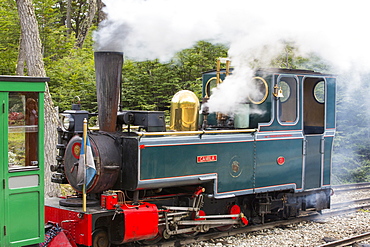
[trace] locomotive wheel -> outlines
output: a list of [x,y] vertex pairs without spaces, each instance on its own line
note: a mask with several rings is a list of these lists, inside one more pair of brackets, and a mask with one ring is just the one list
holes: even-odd
[[105,230],[101,229],[96,229],[93,234],[93,247],[109,247],[110,245],[110,244],[107,232]]
[[[193,237],[197,235],[200,231],[194,231],[190,232],[181,234],[183,237]],[[196,216],[194,212],[191,216],[192,219],[196,221],[199,220],[204,220],[204,218],[196,218]],[[199,216],[206,216],[206,213],[202,210],[199,211]]]
[[[239,206],[238,205],[234,205],[228,208],[228,214],[240,214],[241,212],[241,210]],[[233,225],[226,225],[222,226],[216,227],[216,230],[221,231],[228,231],[232,229],[233,227]],[[235,219],[235,217],[232,217],[232,219]]]
[[200,232],[198,231],[191,231],[193,232],[183,233],[180,235],[183,236],[185,238],[189,238],[194,237]]
[[151,245],[155,244],[159,242],[163,239],[162,233],[164,229],[163,225],[162,227],[159,227],[158,232],[158,233],[155,237],[151,239],[146,239],[139,242],[143,244],[144,245]]
[[232,229],[233,227],[233,225],[223,225],[225,226],[220,226],[215,228],[216,230],[221,232],[226,231],[228,231]]
[[147,239],[139,242],[142,244],[145,245],[151,245],[155,244],[159,242],[163,239],[162,235],[159,234],[157,235],[153,238],[151,239]]

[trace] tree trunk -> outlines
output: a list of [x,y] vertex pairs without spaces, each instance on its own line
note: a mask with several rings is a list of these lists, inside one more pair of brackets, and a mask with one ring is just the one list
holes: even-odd
[[[45,77],[46,75],[43,61],[41,40],[40,40],[37,20],[31,0],[16,0],[20,22],[22,39],[20,50],[26,54],[25,58],[27,70],[29,76],[36,76]],[[44,142],[45,154],[44,164],[45,178],[45,196],[56,196],[60,194],[60,186],[56,184],[51,184],[51,173],[49,165],[55,163],[57,138],[57,114],[53,106],[48,87],[46,84],[45,98],[44,102],[45,108],[45,138]]]
[[67,0],[67,3],[66,20],[67,31],[68,37],[72,32],[71,15],[72,9],[72,0]]
[[77,40],[75,45],[77,48],[81,48],[83,45],[86,37],[91,26],[97,10],[97,0],[88,0],[89,8],[86,18],[84,20],[78,33]]
[[24,40],[21,33],[20,38],[19,45],[19,49],[18,58],[16,69],[16,74],[20,76],[22,76],[24,75],[25,63],[25,56],[26,56],[24,48],[24,44],[22,44],[23,40]]
[[44,67],[43,59],[41,51],[42,48],[38,30],[38,25],[33,7],[31,0],[17,0],[18,15],[20,20],[21,30],[23,42],[20,44],[24,45],[24,49],[26,56],[26,61],[28,73],[29,76],[38,76],[45,77],[46,73]]
[[58,137],[57,129],[58,123],[58,112],[55,108],[53,104],[51,96],[49,90],[47,83],[46,88],[44,101],[45,111],[45,125],[44,132],[45,136],[44,143],[44,153],[45,167],[44,171],[45,177],[44,176],[45,189],[44,194],[49,197],[60,196],[61,194],[61,188],[59,184],[53,183],[51,182],[51,178],[52,174],[50,168],[50,164],[56,164],[57,151],[56,148]]
[[107,16],[103,11],[103,9],[102,11],[103,7],[105,7],[105,4],[101,1],[103,0],[97,0],[98,12],[98,24],[104,20],[105,20]]

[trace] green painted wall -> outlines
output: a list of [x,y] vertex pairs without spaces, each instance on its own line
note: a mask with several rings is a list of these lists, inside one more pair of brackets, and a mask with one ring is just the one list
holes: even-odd
[[[49,78],[22,77],[0,76],[0,174],[1,185],[0,192],[0,246],[19,246],[36,244],[44,241],[44,128],[44,99],[45,83]],[[31,117],[22,116],[23,113],[13,109],[9,109],[9,102],[10,96],[19,95],[25,95],[23,104],[29,106],[27,98],[30,95],[37,100],[37,122],[29,123]],[[10,150],[14,150],[17,153],[23,153],[25,160],[18,158],[23,163],[13,163]],[[28,149],[26,144],[22,145],[22,139],[26,143],[31,143],[29,146],[37,145],[37,148]],[[12,118],[10,115],[15,113],[19,114]],[[18,133],[20,138],[16,140]],[[28,111],[24,107],[23,111]],[[31,137],[34,141],[29,141]],[[28,150],[18,150],[24,148]],[[12,149],[7,148],[11,145]],[[16,107],[16,103],[12,106]]]

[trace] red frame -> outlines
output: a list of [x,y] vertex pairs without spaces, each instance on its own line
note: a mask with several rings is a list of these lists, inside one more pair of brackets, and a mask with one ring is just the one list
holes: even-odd
[[58,223],[68,234],[68,236],[72,238],[71,240],[78,244],[82,244],[88,246],[92,246],[92,231],[93,233],[92,224],[93,220],[92,219],[92,214],[86,213],[74,212],[76,211],[62,209],[49,206],[45,206],[45,222]]

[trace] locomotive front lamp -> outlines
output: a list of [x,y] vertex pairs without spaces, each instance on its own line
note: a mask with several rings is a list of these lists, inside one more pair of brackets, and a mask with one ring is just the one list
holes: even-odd
[[74,126],[74,119],[72,115],[70,114],[62,114],[62,120],[63,126],[65,129],[69,131],[73,130]]
[[83,122],[84,118],[89,119],[89,114],[87,111],[83,110],[66,110],[68,111],[64,111],[61,115],[61,121],[65,130],[70,131],[76,133],[83,133]]

